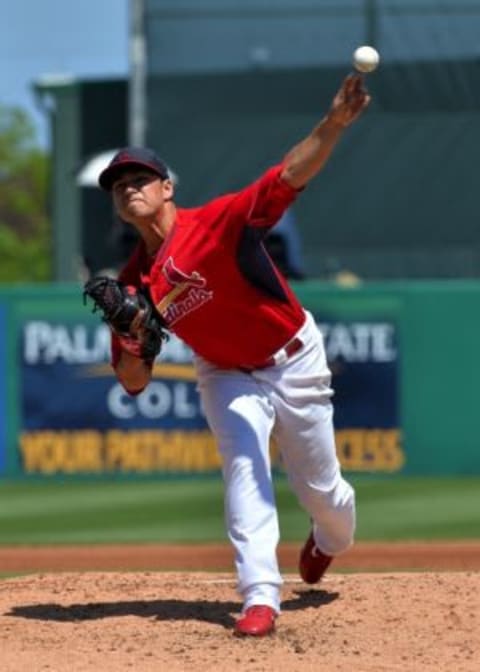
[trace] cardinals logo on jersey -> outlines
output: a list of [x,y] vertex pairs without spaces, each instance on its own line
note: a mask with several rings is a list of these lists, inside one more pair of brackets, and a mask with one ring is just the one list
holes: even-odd
[[172,288],[161,300],[155,307],[163,317],[168,325],[171,325],[212,298],[213,292],[206,289],[206,279],[200,275],[196,270],[188,274],[179,269],[175,264],[172,257],[169,257],[163,266],[162,271],[167,281]]

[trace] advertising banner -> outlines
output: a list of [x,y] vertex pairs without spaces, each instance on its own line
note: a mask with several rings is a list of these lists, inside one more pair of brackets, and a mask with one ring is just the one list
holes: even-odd
[[23,424],[20,446],[23,468],[26,473],[134,473],[207,471],[220,468],[214,444],[200,406],[190,350],[173,336],[163,348],[161,360],[155,367],[153,380],[143,393],[134,397],[128,395],[117,381],[110,366],[110,332],[104,324],[90,324],[74,322],[28,321],[23,324],[22,377]]
[[332,383],[335,393],[333,398],[336,435],[337,454],[344,469],[358,471],[393,472],[401,470],[405,463],[405,456],[400,429],[399,406],[399,359],[397,329],[392,321],[346,321],[320,322],[319,327],[324,336],[327,358],[332,374]]
[[[202,410],[189,348],[173,336],[166,344],[154,368],[154,377],[146,390],[138,396],[129,396],[118,383],[110,366],[110,334],[106,325],[96,322],[83,322],[72,319],[25,319],[21,322],[20,375],[20,470],[27,474],[113,474],[199,473],[220,470],[220,460]],[[398,349],[395,326],[388,322],[322,322],[318,325],[324,335],[328,359],[332,368],[338,453],[345,470],[399,471],[405,463],[399,433],[397,388],[398,366]],[[280,461],[272,444],[273,464],[280,466]]]

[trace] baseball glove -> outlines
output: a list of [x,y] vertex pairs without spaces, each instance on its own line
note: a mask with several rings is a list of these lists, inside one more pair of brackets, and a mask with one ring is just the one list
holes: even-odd
[[165,324],[146,294],[135,287],[125,284],[106,276],[98,276],[88,281],[84,286],[83,297],[85,305],[88,297],[93,300],[93,312],[101,311],[103,320],[117,336],[123,349],[151,364],[161,349],[163,342],[169,338],[165,328]]

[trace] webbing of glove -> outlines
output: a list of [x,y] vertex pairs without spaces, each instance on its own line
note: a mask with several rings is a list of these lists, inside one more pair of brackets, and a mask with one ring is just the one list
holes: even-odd
[[87,297],[91,298],[94,304],[92,312],[101,312],[103,320],[118,337],[122,348],[131,354],[144,360],[148,363],[152,363],[160,351],[164,340],[168,339],[168,333],[164,330],[162,320],[146,296],[134,287],[123,283],[106,276],[98,276],[88,281],[84,287],[83,297],[86,304]]

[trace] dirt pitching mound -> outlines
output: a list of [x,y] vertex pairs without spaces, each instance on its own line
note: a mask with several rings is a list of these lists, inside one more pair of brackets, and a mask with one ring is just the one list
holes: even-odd
[[205,672],[300,672],[317,671],[368,672],[477,672],[480,668],[480,573],[463,571],[447,573],[427,572],[372,574],[329,574],[313,591],[292,574],[285,575],[282,610],[275,635],[260,639],[240,639],[232,635],[232,626],[241,609],[233,574],[198,572],[92,572],[43,574],[5,580],[0,583],[0,644],[2,672],[65,672],[183,672],[190,670]]

